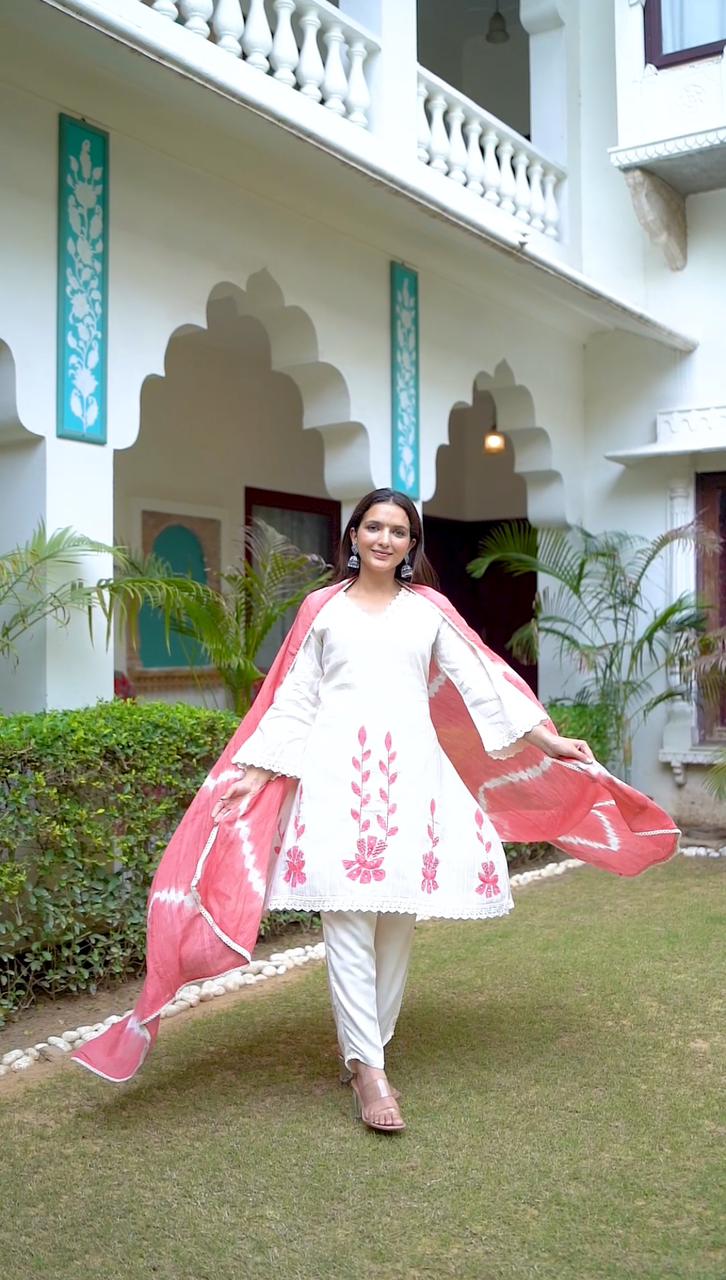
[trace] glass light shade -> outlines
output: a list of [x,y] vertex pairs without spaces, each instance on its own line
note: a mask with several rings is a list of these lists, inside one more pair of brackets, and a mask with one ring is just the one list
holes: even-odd
[[497,4],[495,11],[491,16],[486,37],[486,41],[493,44],[498,44],[507,42],[510,39],[504,16],[500,12]]
[[486,453],[500,453],[504,451],[506,447],[506,440],[504,435],[495,429],[493,429],[485,433],[483,445],[483,451]]

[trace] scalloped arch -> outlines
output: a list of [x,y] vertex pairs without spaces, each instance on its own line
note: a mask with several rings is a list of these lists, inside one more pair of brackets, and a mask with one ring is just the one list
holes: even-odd
[[251,275],[245,288],[229,281],[219,281],[210,291],[205,305],[206,327],[195,324],[183,324],[172,331],[166,345],[163,376],[167,376],[169,351],[174,339],[183,335],[210,331],[221,309],[230,308],[235,317],[249,317],[262,328],[269,344],[270,371],[290,377],[299,390],[302,406],[302,429],[316,429],[323,438],[325,484],[329,494],[343,502],[357,500],[361,492],[373,487],[368,432],[363,424],[352,419],[349,389],[342,373],[337,367],[320,359],[316,330],[311,316],[300,306],[286,305],[280,286],[265,268]]
[[0,339],[0,447],[6,444],[27,443],[43,439],[43,437],[33,432],[22,423],[18,414],[16,366],[12,352],[6,342]]
[[567,517],[565,486],[562,474],[553,464],[551,437],[546,428],[538,424],[533,397],[526,386],[517,384],[513,371],[506,361],[501,361],[492,374],[482,370],[474,377],[471,400],[458,402],[453,408],[473,408],[475,393],[488,393],[493,399],[496,409],[496,422],[511,440],[514,456],[514,472],[522,477],[526,484],[528,520],[535,526],[566,526],[569,522]]

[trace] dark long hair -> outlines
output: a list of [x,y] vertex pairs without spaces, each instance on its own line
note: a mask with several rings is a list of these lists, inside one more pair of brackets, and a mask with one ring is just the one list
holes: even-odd
[[[415,545],[409,555],[409,561],[413,570],[413,577],[408,581],[414,584],[424,584],[438,589],[438,578],[423,549],[423,532],[421,519],[414,503],[404,494],[389,488],[383,488],[367,493],[357,504],[346,526],[342,536],[338,560],[333,581],[338,582],[356,576],[357,571],[347,567],[352,548],[351,529],[357,529],[369,509],[378,503],[391,503],[401,508],[408,517],[411,535],[415,540]],[[400,581],[400,564],[396,570],[396,578]]]

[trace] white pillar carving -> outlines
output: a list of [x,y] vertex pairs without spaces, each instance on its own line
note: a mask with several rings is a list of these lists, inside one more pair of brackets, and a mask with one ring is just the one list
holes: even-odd
[[241,7],[240,0],[216,0],[212,24],[212,28],[217,44],[221,48],[237,57],[241,57],[242,52],[241,37],[244,30],[244,20]]
[[449,141],[443,117],[447,107],[446,99],[442,93],[437,93],[430,100],[431,130],[430,153],[431,157],[430,164],[431,168],[441,173],[447,173],[447,160],[449,152]]
[[368,51],[364,39],[352,39],[349,46],[349,58],[348,89],[345,101],[348,111],[348,118],[352,123],[365,128],[368,123],[368,110],[370,106],[371,97],[364,71],[364,66]]
[[482,154],[480,141],[482,128],[478,120],[470,120],[465,127],[465,131],[467,143],[467,157],[466,164],[467,188],[477,195],[482,196],[484,189],[484,162]]
[[560,210],[555,193],[558,179],[556,174],[550,170],[546,170],[543,179],[544,201],[544,214],[545,234],[553,238],[558,238],[558,227],[560,219]]
[[381,46],[366,64],[366,76],[372,97],[369,128],[384,139],[386,144],[403,156],[414,157],[420,142],[420,106],[417,94],[418,70],[417,43],[417,0],[339,0],[339,10],[373,33]]
[[428,92],[424,82],[419,79],[417,92],[418,104],[417,156],[424,163],[429,163],[429,153],[431,134],[426,107]]
[[514,158],[515,184],[514,202],[517,219],[528,224],[530,218],[530,202],[531,198],[528,177],[528,170],[529,158],[526,151],[518,150]]
[[299,52],[292,25],[292,15],[295,9],[295,0],[275,0],[274,7],[277,17],[270,58],[271,65],[274,69],[274,78],[291,87],[295,86],[295,71],[299,58]]
[[536,230],[544,230],[545,203],[542,179],[543,175],[543,165],[538,161],[534,161],[531,166],[529,174],[530,188],[530,218],[531,226]]
[[178,7],[174,0],[153,0],[151,7],[153,11],[157,12],[161,16],[175,22],[178,16]]
[[499,140],[497,132],[489,128],[484,135],[484,158],[483,181],[486,200],[496,205],[500,200],[499,191],[501,176],[499,162],[497,156],[497,148]]
[[466,182],[467,149],[463,137],[462,127],[465,116],[463,108],[456,104],[447,113],[449,128],[449,178],[460,186]]
[[499,191],[500,206],[504,212],[513,213],[515,209],[515,197],[516,185],[515,176],[512,164],[512,158],[514,147],[510,141],[505,139],[499,146],[500,180]]
[[302,45],[296,73],[301,93],[319,103],[322,97],[321,87],[324,75],[324,66],[317,39],[317,33],[321,25],[318,13],[312,6],[304,11],[300,23],[303,33]]
[[345,42],[344,34],[338,23],[330,23],[323,38],[327,51],[322,89],[324,103],[327,108],[337,115],[345,115],[345,99],[348,88],[348,82],[342,58],[342,48]]
[[242,45],[247,64],[265,73],[269,70],[269,55],[272,49],[272,33],[265,10],[264,0],[250,0],[250,4],[245,27]]
[[208,20],[212,16],[214,5],[214,0],[181,0],[179,5],[185,28],[189,31],[206,39],[209,37],[210,31]]

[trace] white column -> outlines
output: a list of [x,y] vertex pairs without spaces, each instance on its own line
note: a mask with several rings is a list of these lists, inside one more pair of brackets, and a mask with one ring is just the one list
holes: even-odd
[[[100,447],[49,437],[46,442],[47,458],[46,493],[46,526],[49,531],[71,525],[93,539],[109,544],[113,543],[113,451],[110,445]],[[46,689],[45,700],[47,709],[92,705],[99,699],[110,699],[113,695],[113,643],[107,651],[105,641],[105,622],[98,614],[95,619],[93,646],[90,641],[88,623],[85,615],[77,614],[65,629],[49,623],[46,635]],[[112,574],[111,556],[94,555],[89,557],[77,575],[89,583]]]
[[543,154],[566,168],[568,160],[568,74],[566,40],[566,29],[564,23],[565,0],[520,0],[520,20],[529,37],[531,142]]
[[[694,705],[684,698],[677,698],[667,704],[667,721],[663,732],[662,749],[670,752],[689,751],[693,744],[696,719]],[[668,567],[668,600],[675,600],[685,593],[695,593],[696,581],[695,550],[690,545],[674,543],[670,548]],[[690,523],[694,517],[694,503],[693,480],[688,475],[673,479],[669,487],[667,520],[669,529],[677,528]],[[671,687],[679,683],[677,670],[668,674]]]
[[399,152],[402,160],[415,164],[417,153],[417,4],[415,0],[340,0],[340,12],[361,23],[381,40],[381,52],[371,59],[368,77],[371,94],[370,129],[384,139],[390,148]]

